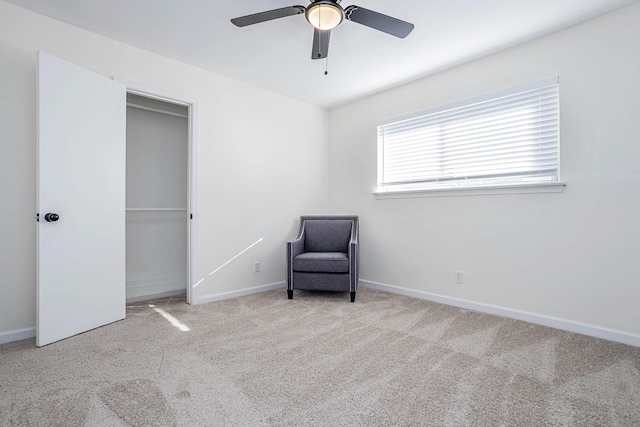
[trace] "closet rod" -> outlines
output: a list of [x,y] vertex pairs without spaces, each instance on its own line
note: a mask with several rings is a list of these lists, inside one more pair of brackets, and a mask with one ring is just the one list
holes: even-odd
[[136,104],[128,102],[127,101],[127,106],[143,110],[169,115],[184,118],[188,118],[188,115],[177,113],[167,111],[150,107],[143,106]]

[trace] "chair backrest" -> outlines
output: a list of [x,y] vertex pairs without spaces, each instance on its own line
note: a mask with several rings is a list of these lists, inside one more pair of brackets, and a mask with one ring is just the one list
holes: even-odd
[[315,219],[304,221],[305,245],[305,252],[348,252],[348,248],[352,232],[353,221],[340,219]]

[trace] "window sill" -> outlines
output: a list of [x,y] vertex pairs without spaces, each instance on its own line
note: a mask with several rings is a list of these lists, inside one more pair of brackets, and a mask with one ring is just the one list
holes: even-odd
[[422,198],[433,197],[448,197],[471,196],[494,195],[524,194],[539,193],[559,193],[563,191],[566,184],[565,182],[554,182],[552,183],[518,184],[516,185],[501,185],[470,188],[423,189],[411,190],[382,191],[373,193],[376,199]]

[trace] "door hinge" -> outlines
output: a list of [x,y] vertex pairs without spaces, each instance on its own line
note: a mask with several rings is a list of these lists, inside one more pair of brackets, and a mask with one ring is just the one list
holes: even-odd
[[37,213],[36,216],[36,221],[39,222],[39,213]]
[[190,219],[193,219],[193,214],[190,214]]

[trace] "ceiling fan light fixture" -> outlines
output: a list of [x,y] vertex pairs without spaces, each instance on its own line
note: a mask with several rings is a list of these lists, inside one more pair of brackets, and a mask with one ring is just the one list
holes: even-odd
[[324,31],[333,29],[341,23],[344,17],[344,12],[341,6],[334,2],[329,0],[321,0],[315,2],[308,7],[305,14],[306,18],[311,25],[317,29]]

